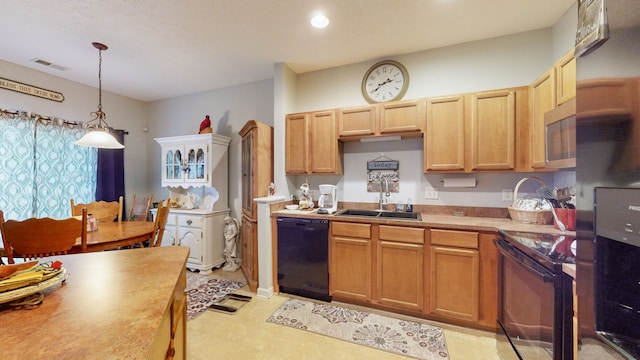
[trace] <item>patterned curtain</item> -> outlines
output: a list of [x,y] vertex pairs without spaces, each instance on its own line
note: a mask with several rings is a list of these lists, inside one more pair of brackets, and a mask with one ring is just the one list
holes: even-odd
[[70,216],[70,199],[74,198],[78,202],[89,202],[95,200],[96,181],[97,149],[72,144],[85,133],[84,129],[64,120],[43,118],[38,115],[21,112],[15,113],[0,110],[0,176],[0,208],[5,212],[5,219],[23,219],[34,217],[66,218]]

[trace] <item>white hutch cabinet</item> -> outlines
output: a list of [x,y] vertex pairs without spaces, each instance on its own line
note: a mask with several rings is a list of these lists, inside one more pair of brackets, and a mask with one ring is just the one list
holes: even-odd
[[[200,134],[160,138],[154,139],[162,146],[162,186],[167,188],[172,199],[176,199],[181,207],[171,208],[161,246],[188,246],[191,251],[186,266],[191,270],[198,270],[204,274],[209,274],[212,270],[224,264],[224,220],[230,213],[228,206],[228,147],[231,139],[217,134]],[[183,206],[190,196],[193,200],[195,207],[189,210]],[[156,212],[152,210],[155,219]]]

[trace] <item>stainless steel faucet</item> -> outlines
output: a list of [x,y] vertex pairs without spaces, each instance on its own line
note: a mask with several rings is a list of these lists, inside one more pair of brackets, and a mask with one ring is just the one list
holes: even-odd
[[384,178],[381,179],[380,189],[379,206],[379,210],[384,210],[383,206],[386,204],[386,197],[390,196],[388,182],[387,178],[382,177]]

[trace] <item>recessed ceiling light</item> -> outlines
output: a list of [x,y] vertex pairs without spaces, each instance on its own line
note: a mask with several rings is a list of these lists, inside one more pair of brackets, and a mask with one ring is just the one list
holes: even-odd
[[316,28],[324,28],[329,24],[329,20],[326,16],[322,14],[317,14],[319,15],[314,15],[311,19],[311,25]]

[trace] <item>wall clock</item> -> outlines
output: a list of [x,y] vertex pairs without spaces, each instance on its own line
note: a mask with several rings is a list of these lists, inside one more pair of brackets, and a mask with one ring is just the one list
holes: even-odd
[[404,95],[409,85],[409,76],[405,67],[397,61],[389,60],[384,60],[375,64],[368,69],[363,78],[361,87],[362,93],[366,101],[370,103],[378,103],[397,100],[401,99]]

